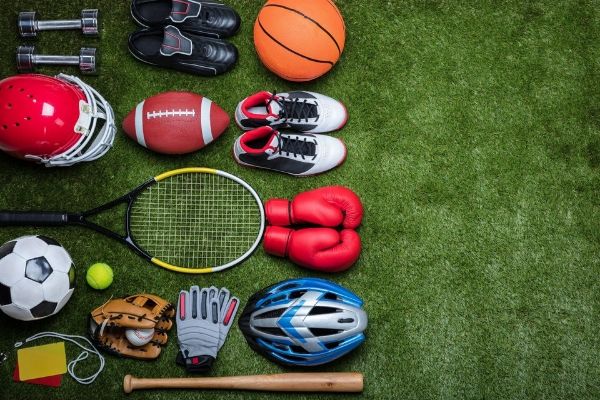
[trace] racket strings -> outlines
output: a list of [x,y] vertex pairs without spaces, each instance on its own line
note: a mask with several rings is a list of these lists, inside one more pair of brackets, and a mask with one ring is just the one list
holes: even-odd
[[138,197],[131,208],[130,225],[132,235],[137,244],[153,256],[172,265],[191,268],[216,267],[224,265],[243,256],[255,244],[260,229],[261,213],[256,199],[246,188],[234,181],[220,175],[200,173],[186,173],[173,176],[148,187]]

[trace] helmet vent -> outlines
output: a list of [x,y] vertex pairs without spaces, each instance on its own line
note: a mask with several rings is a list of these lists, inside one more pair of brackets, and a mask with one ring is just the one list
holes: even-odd
[[298,291],[293,291],[289,296],[290,299],[294,299],[302,297],[306,292],[306,290],[296,290]]
[[290,361],[294,362],[298,362],[298,363],[306,361],[305,359],[301,357],[297,357],[287,354],[284,357]]
[[255,326],[255,327],[258,331],[272,335],[285,337],[286,336],[287,336],[282,329],[275,327],[261,327]]
[[298,286],[298,285],[294,283],[292,284],[287,284],[282,286],[278,288],[279,291],[283,291],[287,290],[292,289]]
[[294,353],[301,354],[308,354],[308,351],[302,347],[300,346],[289,346],[289,347]]
[[327,314],[338,313],[338,308],[320,306],[317,306],[312,308],[308,315],[318,315]]
[[254,318],[257,319],[279,318],[285,311],[287,309],[283,308],[280,308],[282,309],[277,309],[271,310],[261,314],[255,316]]
[[353,323],[356,321],[352,318],[343,318],[338,320],[338,323]]
[[336,329],[324,328],[309,328],[309,331],[315,336],[326,336],[333,335],[343,332],[341,331]]
[[261,305],[264,307],[265,307],[273,303],[280,302],[278,301],[286,300],[286,298],[284,295],[280,295],[267,300]]
[[334,349],[338,347],[338,342],[330,342],[328,343],[324,343],[325,347],[328,349]]
[[333,293],[329,292],[323,296],[323,299],[332,300],[338,300],[338,296]]

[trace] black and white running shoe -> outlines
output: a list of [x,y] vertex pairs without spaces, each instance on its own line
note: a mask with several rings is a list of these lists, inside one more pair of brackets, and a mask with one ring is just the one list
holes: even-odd
[[262,126],[271,126],[277,128],[286,128],[309,133],[324,133],[341,129],[347,122],[348,114],[344,105],[340,102],[327,96],[313,92],[301,91],[295,91],[287,93],[271,93],[267,91],[262,91],[246,98],[238,104],[235,114],[235,119],[240,128],[247,130]]
[[288,132],[275,130],[267,125],[244,133],[234,142],[233,154],[236,161],[240,164],[245,166],[262,168],[277,171],[296,176],[308,176],[322,173],[332,169],[342,164],[346,157],[346,148],[341,140],[329,136],[314,134]]
[[232,36],[239,31],[241,21],[238,13],[230,7],[217,2],[193,0],[133,0],[131,4],[131,15],[138,24],[144,27],[160,27],[168,25],[172,25],[184,31],[219,38],[224,38]]
[[128,44],[131,54],[140,61],[153,65],[206,76],[215,76],[226,72],[233,68],[238,58],[238,53],[235,46],[223,40],[203,36],[187,32],[184,34],[176,27],[170,25],[165,27],[145,29],[138,30],[130,35]]

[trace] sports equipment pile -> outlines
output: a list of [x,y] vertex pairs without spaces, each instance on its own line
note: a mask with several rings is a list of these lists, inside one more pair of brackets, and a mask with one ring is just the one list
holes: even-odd
[[[84,226],[124,244],[152,264],[178,273],[199,274],[221,271],[245,262],[263,241],[263,251],[311,270],[329,273],[345,271],[359,260],[361,249],[360,227],[364,210],[359,196],[346,186],[333,185],[300,192],[291,199],[275,198],[263,202],[253,187],[237,176],[212,168],[190,167],[167,171],[154,176],[115,200],[83,212],[0,211],[0,227],[22,226],[53,227],[72,225]],[[189,373],[210,372],[234,322],[241,301],[223,287],[194,285],[179,292],[175,307],[169,299],[148,293],[111,297],[87,314],[87,333],[95,350],[80,344],[78,336],[45,331],[30,338],[51,337],[73,342],[86,352],[97,354],[101,365],[94,375],[80,379],[71,371],[85,356],[81,355],[69,363],[69,373],[81,384],[92,384],[104,366],[104,358],[96,349],[115,356],[146,360],[158,359],[175,324],[179,350],[175,362]],[[77,77],[61,74],[55,77],[27,74],[0,80],[0,149],[12,156],[45,165],[66,167],[100,158],[112,148],[117,129],[112,107],[97,91]],[[237,324],[251,348],[268,359],[287,366],[311,367],[328,363],[348,354],[365,340],[367,317],[361,297],[334,282],[309,277],[285,280],[257,292],[248,301]],[[233,143],[233,158],[238,164],[299,176],[319,175],[343,164],[348,151],[341,139],[326,134],[341,130],[348,122],[348,111],[342,102],[320,93],[298,90],[277,93],[263,90],[241,99],[234,113],[237,126],[243,131]],[[226,39],[240,31],[241,16],[228,5],[197,0],[131,0],[131,16],[140,28],[128,36],[129,53],[144,63],[204,76],[221,75],[237,65],[238,49]],[[346,31],[341,13],[329,0],[309,1],[269,0],[259,12],[255,26],[255,43],[258,55],[268,69],[287,79],[297,81],[311,80],[329,71],[342,53]],[[42,319],[60,311],[74,293],[74,267],[69,253],[53,239],[40,235],[20,238],[0,246],[0,309],[13,318],[24,320]],[[169,91],[148,96],[132,108],[122,121],[123,133],[143,147],[158,154],[181,155],[199,151],[225,134],[231,122],[227,112],[203,94],[181,91]],[[153,381],[125,376],[124,391],[160,387],[211,387],[282,391],[362,391],[363,385],[361,373],[314,373],[220,378],[205,380]],[[23,37],[32,37],[44,30],[80,29],[86,37],[100,35],[99,10],[83,10],[80,19],[42,21],[34,11],[20,13],[17,25]],[[81,73],[97,73],[97,49],[83,47],[78,56],[37,55],[33,45],[19,46],[16,68],[22,73],[40,64],[79,66]],[[91,288],[108,291],[119,272],[100,262],[90,268],[86,278]],[[96,216],[125,205],[123,233]],[[291,22],[306,31],[307,39],[286,31]]]

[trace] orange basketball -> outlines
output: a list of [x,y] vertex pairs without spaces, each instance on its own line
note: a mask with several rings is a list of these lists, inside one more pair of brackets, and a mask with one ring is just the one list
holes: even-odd
[[343,18],[339,10],[331,0],[269,0],[260,11],[254,26],[254,40],[256,49],[260,59],[267,68],[282,78],[293,81],[308,81],[319,77],[328,72],[338,60],[344,48],[345,40],[345,26]]

